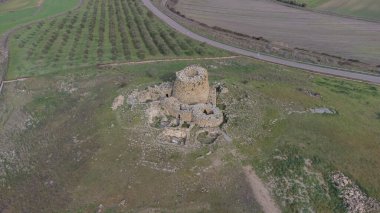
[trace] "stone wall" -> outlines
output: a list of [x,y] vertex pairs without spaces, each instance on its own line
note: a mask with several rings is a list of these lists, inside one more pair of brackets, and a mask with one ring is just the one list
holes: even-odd
[[201,67],[197,66],[190,66],[176,73],[176,78],[173,89],[173,96],[177,98],[181,102],[187,104],[207,103],[209,98],[209,92],[210,88],[209,87],[207,70]]
[[173,97],[169,97],[161,100],[161,104],[164,109],[166,112],[168,114],[172,116],[181,120],[181,121],[190,122],[192,121],[192,113],[191,108],[186,106],[186,105],[181,104],[177,99]]
[[215,87],[213,86],[214,87],[210,87],[208,102],[206,103],[209,103],[213,105],[214,106],[216,106],[217,98],[217,92]]

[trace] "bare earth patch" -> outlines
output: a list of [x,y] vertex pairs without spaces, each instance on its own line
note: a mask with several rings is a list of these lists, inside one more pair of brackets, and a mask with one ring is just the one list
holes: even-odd
[[39,0],[37,4],[37,7],[41,7],[45,0]]
[[264,212],[273,213],[280,213],[281,211],[271,197],[270,193],[268,191],[263,183],[250,166],[244,166],[243,169],[247,181],[248,181],[256,200],[261,206]]

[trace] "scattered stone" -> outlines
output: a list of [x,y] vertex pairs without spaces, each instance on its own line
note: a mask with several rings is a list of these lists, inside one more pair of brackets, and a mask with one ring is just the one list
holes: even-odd
[[213,129],[208,129],[204,130],[201,130],[196,133],[197,136],[196,137],[197,141],[202,144],[211,144],[215,142],[216,140],[220,135],[220,134],[219,130]]
[[317,98],[321,98],[322,97],[320,93],[316,92],[306,89],[301,88],[297,88],[297,92],[298,91],[302,92],[311,97]]
[[97,208],[97,213],[103,213],[104,211],[104,207],[101,203]]
[[310,112],[314,114],[337,114],[337,111],[335,110],[323,107],[321,108],[315,108],[309,109]]
[[169,143],[178,144],[178,145],[183,144],[185,143],[187,136],[186,130],[185,130],[181,128],[174,129],[170,128],[166,128],[168,129],[164,129],[164,130],[159,136],[160,141],[161,141]]
[[341,172],[336,172],[331,175],[332,183],[333,181],[334,185],[340,192],[340,196],[343,200],[345,206],[347,210],[347,212],[352,213],[378,212],[380,212],[380,202],[374,199],[369,197],[363,192],[360,189],[357,185]]
[[112,110],[114,111],[116,110],[124,104],[124,99],[125,99],[123,95],[120,95],[114,99],[112,106]]
[[127,203],[127,201],[126,200],[122,200],[119,204],[119,206],[124,207],[126,207]]

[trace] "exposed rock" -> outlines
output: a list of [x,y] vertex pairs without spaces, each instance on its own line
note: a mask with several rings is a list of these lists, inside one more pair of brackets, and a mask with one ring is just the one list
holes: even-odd
[[306,89],[301,88],[297,88],[298,91],[302,92],[311,97],[317,98],[321,98],[322,97],[320,93],[316,92]]
[[331,175],[332,183],[333,181],[334,185],[340,192],[340,196],[343,200],[344,204],[346,208],[349,213],[355,213],[376,212],[380,212],[380,202],[372,198],[368,197],[365,193],[361,191],[359,187],[346,176],[341,172],[336,172]]
[[124,207],[128,206],[127,205],[127,201],[126,200],[122,200],[119,204],[119,206]]
[[103,213],[104,211],[104,207],[101,203],[97,208],[97,213]]
[[124,99],[125,99],[123,95],[119,95],[119,96],[115,98],[113,102],[112,107],[111,107],[113,111],[118,109],[118,108],[124,104]]
[[309,109],[310,112],[314,114],[337,114],[337,110],[336,112],[335,110],[323,107],[321,108],[315,108]]
[[186,130],[181,128],[166,128],[158,137],[160,141],[169,143],[178,144],[184,144],[186,140],[187,136]]

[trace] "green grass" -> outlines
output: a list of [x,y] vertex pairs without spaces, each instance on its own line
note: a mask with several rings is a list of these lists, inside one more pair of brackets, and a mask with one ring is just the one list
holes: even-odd
[[[123,207],[119,206],[120,201],[126,199],[129,208],[135,210],[147,207],[158,208],[163,211],[179,209],[200,209],[206,202],[211,211],[220,211],[224,208],[232,212],[240,212],[252,207],[252,195],[242,177],[239,160],[228,154],[233,147],[220,144],[203,147],[186,154],[154,144],[157,131],[149,131],[145,128],[143,107],[131,108],[126,104],[115,112],[110,109],[113,99],[120,94],[127,95],[131,90],[159,83],[172,77],[176,71],[195,63],[208,68],[210,81],[224,82],[230,92],[220,98],[218,105],[225,105],[228,119],[226,131],[234,140],[234,144],[245,158],[244,162],[252,165],[265,181],[275,180],[274,193],[279,203],[284,203],[283,212],[294,212],[311,208],[319,212],[343,212],[342,202],[329,181],[329,173],[339,170],[349,176],[370,196],[380,199],[379,158],[380,146],[378,142],[380,133],[379,106],[380,87],[327,77],[323,77],[276,65],[271,65],[248,59],[235,59],[222,61],[211,61],[173,62],[122,66],[111,69],[99,69],[95,67],[71,68],[40,76],[7,87],[2,98],[8,107],[0,106],[2,121],[6,131],[14,117],[15,110],[20,108],[32,116],[31,122],[41,121],[7,139],[16,143],[19,153],[30,153],[23,156],[24,168],[30,168],[26,162],[32,162],[29,172],[8,173],[12,188],[0,188],[2,199],[9,205],[23,208],[68,209],[72,211],[93,211],[102,203],[107,210],[123,211]],[[323,115],[304,113],[288,113],[321,106],[337,109],[338,115]],[[218,151],[225,153],[221,158],[226,160],[223,166],[215,172],[196,174],[211,165]],[[155,162],[159,168],[170,165],[179,168],[176,173],[167,173],[152,169],[141,162]],[[319,92],[322,98],[311,97],[298,88]],[[53,180],[54,184],[48,188],[44,182]],[[209,193],[201,193],[203,186],[209,189]],[[213,154],[206,156],[211,149]],[[306,166],[308,160],[312,163]]]
[[[58,72],[32,78],[22,83],[20,88],[7,89],[1,99],[4,104],[0,106],[1,118],[6,118],[5,125],[15,118],[11,113],[20,108],[32,116],[31,122],[40,121],[34,125],[29,125],[25,132],[13,133],[9,140],[17,144],[17,150],[24,155],[22,169],[18,170],[17,162],[10,163],[6,177],[6,186],[0,185],[0,205],[6,209],[15,212],[25,208],[32,212],[68,211],[73,212],[93,212],[101,204],[109,211],[123,212],[127,210],[136,211],[153,208],[171,212],[181,209],[187,212],[220,212],[224,210],[231,212],[245,212],[252,210],[259,212],[259,208],[245,182],[239,166],[240,162],[235,159],[230,159],[228,165],[206,173],[202,171],[211,165],[213,156],[205,155],[213,148],[208,146],[192,151],[185,152],[175,149],[168,149],[158,144],[154,140],[159,132],[146,128],[143,107],[132,108],[126,104],[115,112],[110,109],[114,98],[120,94],[127,95],[133,89],[160,82],[168,76],[174,75],[177,70],[193,63],[203,63],[201,60],[191,62],[159,63],[152,65],[125,66],[112,69],[99,69],[91,67],[66,69]],[[175,173],[160,171],[159,168],[178,168]],[[18,93],[22,87],[32,93],[26,94]],[[123,200],[127,200],[127,207],[118,205]],[[3,131],[12,130],[7,127],[0,130],[1,138]],[[14,99],[20,99],[24,102],[15,104]],[[203,176],[198,176],[196,172],[201,172]]]
[[[334,189],[329,185],[328,176],[331,172],[337,170],[342,171],[359,184],[365,192],[378,199],[380,198],[380,179],[376,176],[379,169],[379,160],[376,153],[380,152],[379,135],[380,123],[377,116],[380,92],[379,87],[346,81],[316,76],[309,80],[306,74],[302,76],[297,76],[290,72],[267,69],[268,73],[260,75],[261,71],[254,71],[254,67],[251,74],[243,72],[245,68],[241,67],[230,71],[238,75],[240,68],[241,86],[235,97],[244,96],[244,90],[259,103],[256,107],[242,105],[238,113],[242,116],[231,120],[232,127],[228,130],[236,136],[245,135],[244,139],[235,140],[241,151],[252,158],[250,162],[259,172],[263,178],[270,180],[278,178],[279,182],[275,187],[279,202],[285,202],[287,206],[285,210],[291,212],[301,209],[306,209],[311,205],[320,212],[331,212],[335,209],[342,211],[341,203],[334,193]],[[315,115],[307,113],[301,114],[297,113],[289,114],[288,111],[303,111],[309,108],[326,106],[338,110],[338,115]],[[297,87],[319,92],[323,98],[311,97],[302,92],[297,91]],[[313,162],[309,172],[304,171],[306,158]],[[326,186],[321,188],[315,187],[321,185],[319,181],[321,176]],[[292,201],[285,197],[305,198]],[[280,178],[284,178],[289,181],[282,182]],[[326,190],[331,192],[327,197]],[[288,188],[289,184],[295,188]],[[249,142],[251,137],[254,142]],[[248,82],[243,80],[248,78]]]
[[90,65],[115,61],[132,61],[150,59],[209,56],[221,56],[227,54],[195,41],[188,39],[169,28],[146,11],[139,1],[113,0],[99,0],[97,1],[86,1],[80,11],[70,12],[65,16],[48,21],[42,21],[17,33],[10,41],[10,58],[8,79],[24,76],[33,76],[55,71],[63,68]]
[[[78,0],[67,0],[63,1],[59,0],[45,0],[45,1],[40,9],[35,7],[17,8],[17,10],[9,12],[3,11],[5,12],[0,12],[0,34],[1,34],[19,25],[27,23],[33,21],[45,18],[56,14],[61,13],[73,8],[78,4]],[[8,2],[11,3],[12,1]]]
[[[2,149],[0,172],[0,206],[8,212],[17,212],[27,209],[31,212],[69,211],[74,212],[94,212],[101,203],[108,212],[122,212],[127,209],[119,204],[126,199],[128,211],[141,211],[154,208],[168,212],[180,209],[189,212],[239,212],[260,211],[241,171],[241,163],[251,164],[264,181],[270,182],[276,199],[283,207],[284,212],[306,211],[310,208],[318,212],[343,212],[342,202],[329,181],[329,173],[338,170],[349,176],[370,196],[380,199],[379,157],[380,142],[380,87],[306,73],[297,70],[244,58],[219,61],[183,61],[121,66],[101,69],[95,64],[116,61],[132,61],[161,58],[188,58],[206,56],[223,56],[227,54],[179,35],[148,13],[138,0],[95,0],[85,2],[81,9],[55,19],[42,21],[18,32],[11,40],[9,79],[21,77],[32,77],[25,81],[7,84],[0,99],[0,145]],[[224,107],[228,121],[225,127],[226,131],[234,140],[234,144],[221,144],[205,145],[198,149],[184,152],[157,144],[155,139],[160,132],[145,126],[144,106],[132,108],[126,104],[115,111],[111,110],[113,99],[121,94],[126,96],[133,90],[173,79],[175,72],[191,64],[199,64],[209,69],[209,82],[223,82],[230,92],[219,98],[218,105]],[[328,107],[337,110],[337,115],[321,115],[306,113],[298,113],[314,107]],[[230,151],[238,147],[244,161],[232,156]],[[222,167],[212,168],[214,158],[222,159]],[[322,98],[310,97],[304,90],[320,93]],[[176,173],[164,172],[160,168],[176,168]],[[148,20],[152,26],[149,31],[147,24],[141,24],[141,20]],[[211,139],[204,135],[199,135],[206,143]],[[102,2],[105,10],[102,16]]]

